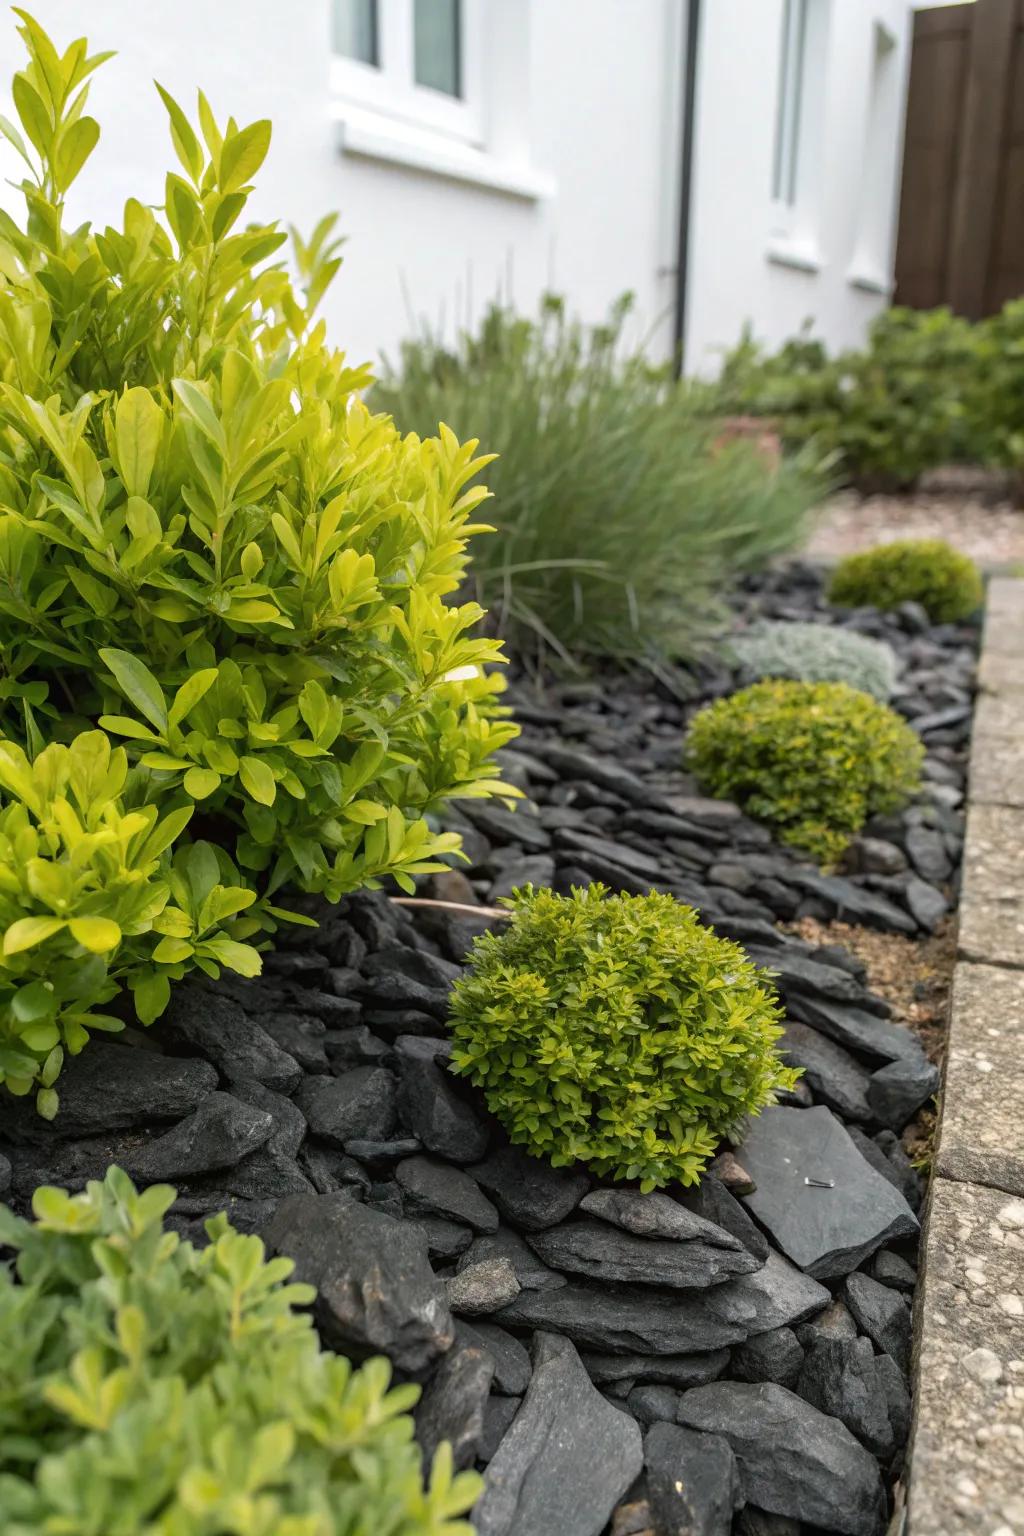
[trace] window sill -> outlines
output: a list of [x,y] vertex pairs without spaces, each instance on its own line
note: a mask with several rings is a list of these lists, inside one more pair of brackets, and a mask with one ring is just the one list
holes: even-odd
[[769,240],[766,252],[767,260],[773,264],[812,275],[820,272],[822,265],[820,253],[816,243],[812,240],[799,240],[777,235]]
[[504,161],[485,151],[417,125],[402,122],[337,100],[333,105],[332,114],[338,130],[339,147],[345,154],[407,167],[443,178],[466,183],[528,201],[536,202],[554,195],[557,186],[553,178],[526,165]]
[[846,275],[849,286],[869,294],[890,298],[894,290],[894,282],[879,269],[868,262],[855,262],[849,269]]

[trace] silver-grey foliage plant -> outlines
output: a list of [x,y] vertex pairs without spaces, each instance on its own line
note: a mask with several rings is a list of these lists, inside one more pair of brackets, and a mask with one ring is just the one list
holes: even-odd
[[827,681],[844,682],[885,703],[891,695],[897,678],[897,658],[891,647],[887,644],[839,627],[813,623],[787,622],[764,622],[730,639],[730,647],[738,663],[755,678],[783,678],[804,681]]

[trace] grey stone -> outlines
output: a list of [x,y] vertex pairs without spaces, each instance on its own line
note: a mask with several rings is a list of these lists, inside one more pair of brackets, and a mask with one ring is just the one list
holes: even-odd
[[[860,1154],[837,1119],[824,1106],[802,1111],[774,1106],[751,1121],[741,1151],[757,1179],[758,1189],[744,1203],[789,1258],[807,1273],[820,1278],[838,1277],[851,1271],[879,1247],[918,1232],[918,1221],[904,1199]],[[831,1188],[806,1184],[808,1178],[833,1184]]]
[[920,1210],[922,1191],[922,1182],[895,1133],[889,1130],[880,1131],[873,1139],[858,1127],[852,1125],[846,1128],[850,1137],[857,1149],[876,1171],[901,1194],[915,1214]]
[[614,1508],[642,1468],[641,1435],[633,1420],[607,1403],[589,1379],[573,1346],[565,1339],[541,1333],[535,1342],[533,1377],[521,1406],[488,1466],[482,1493],[472,1518],[480,1536],[600,1536]]
[[842,1300],[835,1298],[817,1316],[804,1323],[796,1330],[798,1339],[805,1350],[811,1350],[821,1339],[852,1339],[857,1337],[857,1327],[852,1315]]
[[476,1232],[496,1233],[499,1224],[497,1211],[470,1176],[460,1169],[438,1160],[416,1155],[399,1163],[396,1169],[396,1177],[408,1204],[418,1211],[436,1215],[469,1226]]
[[538,888],[550,886],[555,878],[555,861],[550,855],[541,853],[523,857],[510,866],[503,866],[501,874],[493,882],[487,892],[487,902],[492,905],[497,903],[503,898],[511,895],[515,889],[530,884]]
[[824,1415],[784,1387],[773,1384],[719,1382],[684,1393],[679,1410],[680,1421],[693,1428],[724,1437],[732,1447],[739,1469],[743,1499],[761,1508],[848,1536],[879,1536],[885,1517],[885,1497],[876,1461],[837,1419]]
[[396,1127],[396,1081],[392,1073],[383,1068],[366,1066],[353,1069],[340,1077],[318,1076],[305,1078],[295,1095],[295,1101],[306,1117],[312,1135],[335,1146],[344,1147],[346,1142],[359,1139],[386,1142]]
[[860,1338],[820,1340],[807,1355],[796,1388],[798,1394],[822,1412],[839,1420],[876,1456],[887,1457],[894,1449],[894,1438],[889,1416],[885,1388],[876,1370],[874,1353],[869,1339]]
[[350,1156],[333,1148],[307,1141],[300,1151],[300,1164],[318,1193],[325,1194],[344,1192],[350,1193],[356,1198],[362,1198],[370,1189],[371,1179],[365,1170]]
[[841,877],[825,875],[797,867],[792,873],[791,880],[809,895],[821,901],[829,913],[840,921],[859,922],[888,931],[912,935],[916,930],[916,922],[906,912],[882,896]]
[[465,1470],[473,1464],[484,1432],[484,1417],[494,1372],[493,1359],[481,1348],[460,1344],[457,1339],[427,1386],[414,1412],[417,1440],[423,1455],[424,1473],[428,1477],[436,1452],[445,1440],[451,1447],[455,1470]]
[[943,894],[932,885],[916,877],[912,877],[906,884],[905,897],[909,909],[920,928],[932,933],[949,910],[949,903]]
[[396,1137],[385,1141],[357,1138],[344,1140],[343,1146],[346,1153],[374,1174],[379,1176],[387,1174],[400,1162],[418,1154],[422,1149],[421,1144],[416,1137]]
[[760,1262],[736,1240],[677,1206],[680,1219],[718,1233],[722,1241],[709,1240],[696,1230],[686,1239],[670,1240],[640,1237],[599,1220],[577,1219],[528,1237],[529,1244],[545,1263],[571,1274],[580,1274],[599,1280],[685,1289],[712,1286],[732,1276],[757,1271]]
[[804,1361],[804,1350],[792,1328],[781,1327],[763,1334],[754,1336],[735,1348],[731,1359],[730,1376],[738,1380],[752,1382],[772,1381],[785,1386],[794,1386]]
[[429,1214],[423,1213],[409,1218],[423,1233],[427,1241],[428,1251],[432,1260],[447,1261],[457,1257],[466,1251],[473,1239],[472,1228]]
[[177,1179],[234,1167],[247,1155],[267,1142],[274,1129],[273,1119],[266,1111],[257,1109],[228,1093],[212,1092],[204,1099],[195,1111],[162,1136],[142,1146],[130,1159],[128,1170],[133,1177],[150,1182],[166,1179]]
[[645,1194],[632,1190],[598,1189],[585,1196],[580,1203],[580,1209],[628,1233],[641,1237],[687,1243],[696,1243],[734,1253],[740,1252],[744,1247],[741,1241],[722,1227],[694,1213],[667,1194],[657,1191]]
[[584,1352],[582,1358],[590,1376],[599,1385],[605,1386],[633,1380],[638,1383],[670,1386],[680,1391],[690,1387],[705,1384],[721,1376],[729,1362],[729,1350],[721,1349],[701,1354],[665,1355],[634,1354],[625,1355]]
[[404,1124],[429,1152],[460,1164],[474,1163],[485,1155],[489,1139],[488,1128],[469,1104],[459,1097],[449,1076],[436,1061],[418,1059],[408,1050],[398,1050],[399,1083],[398,1110]]
[[425,1238],[414,1226],[364,1206],[345,1195],[304,1195],[282,1200],[263,1233],[270,1251],[285,1254],[295,1260],[295,1279],[317,1287],[314,1315],[325,1345],[356,1358],[383,1352],[400,1369],[414,1376],[423,1374],[452,1345],[454,1327],[443,1286],[430,1269]]
[[453,1312],[460,1315],[476,1316],[495,1313],[513,1301],[521,1290],[510,1261],[506,1258],[487,1259],[458,1270],[446,1283],[448,1302]]
[[954,971],[944,1093],[935,1165],[940,1176],[980,1185],[987,1185],[1024,1197],[1024,1147],[1020,1146],[1019,1127],[1024,1096],[1024,1055],[1019,1044],[1024,1035],[1024,971],[960,963]]
[[160,1033],[166,1031],[193,1046],[218,1067],[227,1079],[252,1078],[281,1093],[290,1093],[302,1079],[302,1068],[239,1004],[226,997],[201,987],[187,984],[172,990],[170,1003],[158,1026]]
[[880,1351],[890,1355],[905,1374],[909,1371],[912,1328],[910,1309],[901,1294],[862,1273],[847,1275],[844,1287],[844,1298],[859,1327],[876,1344]]
[[550,1290],[562,1288],[567,1284],[566,1278],[543,1264],[519,1235],[510,1228],[499,1225],[498,1232],[477,1236],[459,1262],[459,1268],[482,1260],[498,1257],[508,1258],[518,1281],[524,1290]]
[[935,829],[920,825],[909,826],[905,839],[906,850],[915,869],[923,881],[933,884],[938,884],[948,879],[952,871],[952,863],[947,853],[941,834]]
[[748,956],[757,964],[770,968],[774,973],[774,983],[787,999],[792,995],[807,995],[853,1006],[868,1007],[869,1012],[882,1001],[876,999],[846,970],[806,956],[794,946],[783,946],[762,951],[756,947],[748,947]]
[[846,1119],[865,1122],[873,1118],[867,1094],[870,1073],[840,1046],[814,1029],[793,1021],[787,1021],[778,1048],[787,1065],[804,1068],[804,1080],[812,1091],[816,1099],[833,1108]]
[[896,1253],[884,1250],[875,1255],[871,1267],[871,1275],[881,1283],[911,1295],[916,1288],[917,1272],[913,1265]]
[[532,1157],[516,1147],[509,1146],[494,1150],[484,1161],[470,1167],[471,1175],[493,1199],[503,1217],[514,1226],[526,1231],[539,1231],[555,1225],[566,1218],[579,1203],[591,1184],[587,1173],[575,1168],[555,1168],[541,1159]]
[[893,1061],[908,1058],[919,1058],[923,1055],[919,1042],[909,1029],[855,1007],[801,995],[796,995],[787,1002],[787,1015],[813,1027],[819,1034],[824,1035],[846,1049],[876,1060]]
[[769,1246],[767,1239],[736,1197],[712,1173],[705,1173],[697,1186],[684,1189],[677,1196],[678,1201],[688,1210],[732,1234],[762,1263],[768,1256]]
[[492,1460],[511,1425],[521,1404],[521,1397],[509,1397],[492,1394],[485,1406],[483,1418],[483,1427],[478,1446],[478,1460],[485,1465]]
[[804,1528],[799,1521],[794,1520],[789,1517],[760,1510],[748,1503],[738,1513],[734,1527],[735,1536],[800,1536]]
[[505,1330],[492,1323],[480,1320],[470,1323],[460,1319],[456,1326],[456,1339],[486,1350],[494,1364],[494,1391],[509,1396],[520,1397],[528,1387],[532,1371],[529,1355],[523,1344]]
[[204,1183],[215,1182],[220,1189],[236,1198],[251,1201],[274,1201],[293,1194],[316,1193],[315,1186],[305,1173],[296,1158],[271,1150],[269,1142],[243,1158],[235,1167],[226,1169]]
[[533,742],[534,752],[559,773],[563,779],[580,780],[610,791],[633,806],[646,807],[667,813],[675,809],[668,799],[649,786],[641,779],[606,756],[598,757],[590,753],[549,742]]
[[325,1049],[326,1023],[313,1016],[295,1012],[275,1010],[260,1014],[260,1025],[274,1041],[308,1073],[325,1073],[331,1070]]
[[268,1152],[294,1158],[298,1153],[308,1129],[304,1115],[292,1100],[254,1079],[231,1080],[230,1092],[236,1098],[270,1115],[273,1122],[273,1132],[264,1147]]
[[626,1398],[626,1407],[632,1417],[645,1428],[662,1421],[673,1423],[681,1400],[681,1393],[665,1385],[646,1384],[632,1387]]
[[16,1098],[0,1087],[0,1119],[5,1137],[14,1144],[33,1143],[43,1145],[65,1139],[93,1136],[146,1125],[178,1121],[191,1114],[217,1086],[217,1072],[209,1062],[193,1058],[167,1057],[154,1051],[93,1039],[82,1053],[67,1060],[60,1077],[60,1106],[55,1120],[47,1121],[37,1113],[33,1097]]
[[940,1081],[939,1069],[922,1056],[919,1060],[907,1059],[890,1063],[873,1074],[868,1087],[868,1100],[876,1120],[895,1131],[902,1130],[924,1103],[938,1092]]
[[0,1198],[6,1197],[10,1191],[12,1183],[12,1165],[7,1157],[0,1153]]
[[875,1372],[884,1394],[894,1443],[897,1448],[906,1446],[911,1420],[911,1398],[905,1377],[896,1363],[888,1354],[875,1355]]
[[727,1440],[715,1434],[701,1434],[672,1423],[656,1423],[645,1433],[643,1446],[648,1498],[655,1531],[690,1536],[730,1536],[734,1509],[741,1502],[738,1471],[733,1451]]
[[339,1074],[360,1065],[383,1065],[392,1057],[392,1047],[373,1033],[364,1024],[349,1027],[329,1029],[324,1038],[325,1051],[333,1070]]
[[678,1354],[708,1352],[780,1326],[794,1324],[821,1310],[829,1298],[826,1290],[773,1252],[762,1269],[710,1289],[685,1296],[572,1284],[558,1291],[525,1291],[497,1318],[504,1326],[552,1328],[594,1350],[612,1353]]
[[907,857],[898,845],[881,839],[870,837],[857,838],[851,848],[851,856],[855,861],[857,868],[864,872],[887,875],[898,874],[907,868]]

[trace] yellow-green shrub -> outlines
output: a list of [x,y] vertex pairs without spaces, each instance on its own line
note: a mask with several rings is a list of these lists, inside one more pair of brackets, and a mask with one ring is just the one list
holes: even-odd
[[980,607],[983,597],[983,582],[978,568],[970,558],[940,539],[894,541],[845,558],[835,569],[828,590],[829,601],[841,606],[871,606],[889,610],[908,600],[920,604],[934,622],[953,622],[968,618]]
[[716,796],[735,799],[748,813],[774,825],[783,841],[802,849],[821,862],[836,860],[870,815],[899,808],[919,785],[923,748],[916,734],[894,710],[846,684],[774,680],[761,682],[706,707],[694,716],[686,740],[686,760],[705,786]]

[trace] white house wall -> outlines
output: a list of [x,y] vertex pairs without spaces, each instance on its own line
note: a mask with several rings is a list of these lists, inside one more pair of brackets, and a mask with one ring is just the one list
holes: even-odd
[[[119,51],[94,77],[90,109],[103,126],[100,144],[69,197],[69,215],[102,224],[118,218],[126,195],[162,202],[163,172],[173,164],[165,114],[150,82],[155,77],[191,111],[200,84],[220,117],[274,119],[274,141],[252,205],[257,215],[280,218],[308,231],[325,210],[340,209],[348,243],[343,271],[325,305],[332,336],[357,358],[395,351],[416,315],[451,325],[501,291],[527,312],[548,286],[565,293],[583,316],[597,321],[617,294],[629,288],[637,293],[637,333],[650,331],[652,352],[665,356],[670,346],[679,133],[678,93],[684,8],[678,0],[499,0],[478,0],[500,32],[486,56],[491,137],[497,154],[525,169],[548,194],[534,200],[343,152],[330,109],[329,0],[89,0],[29,0],[33,13],[61,46],[86,30],[93,48]],[[11,12],[0,10],[0,111],[13,118],[6,83],[22,56]],[[0,176],[19,178],[18,160],[1,144]],[[4,185],[0,199],[9,209],[18,205],[17,194]]]

